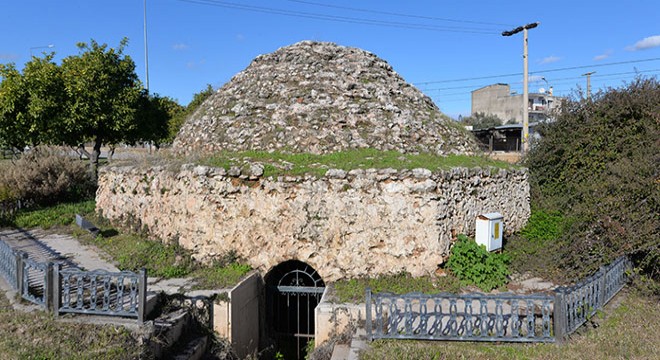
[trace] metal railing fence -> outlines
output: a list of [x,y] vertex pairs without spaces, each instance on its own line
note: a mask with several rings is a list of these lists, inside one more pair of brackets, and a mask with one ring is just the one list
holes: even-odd
[[146,299],[146,287],[147,281],[146,270],[142,269],[139,273],[127,271],[119,272],[109,272],[104,270],[84,271],[73,268],[63,269],[59,264],[55,264],[52,277],[54,288],[53,292],[55,297],[53,305],[55,314],[70,313],[110,316],[116,316],[137,318],[140,322],[144,322],[144,314]]
[[370,289],[366,290],[366,330],[368,339],[404,339],[480,341],[533,342],[548,342],[561,341],[582,325],[622,289],[628,279],[628,271],[633,266],[627,256],[622,256],[611,264],[602,268],[596,273],[573,286],[557,288],[553,294],[484,294],[480,293],[460,294],[452,294],[446,293],[434,294],[411,293],[399,295],[385,292],[373,294]]
[[41,262],[31,259],[28,254],[22,251],[13,250],[4,240],[0,239],[0,272],[7,282],[26,300],[52,311],[56,316],[65,313],[73,313],[108,316],[136,318],[140,323],[144,321],[145,315],[147,288],[147,275],[144,269],[137,273],[128,271],[120,272],[109,272],[102,270],[85,271],[75,268],[63,268],[63,264],[59,262]]
[[457,295],[448,293],[432,294],[412,293],[401,295],[386,293],[373,294],[367,288],[367,303],[373,303],[375,320],[368,305],[366,316],[367,336],[371,338],[447,340],[533,342],[553,342],[551,316],[554,297],[545,294],[521,295],[506,293],[497,295],[474,293]]

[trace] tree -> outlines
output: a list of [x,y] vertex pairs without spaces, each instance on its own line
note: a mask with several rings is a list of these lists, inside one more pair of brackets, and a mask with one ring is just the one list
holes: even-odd
[[541,129],[542,137],[525,160],[529,169],[533,203],[541,209],[560,213],[567,220],[557,248],[556,260],[558,266],[588,273],[624,253],[638,256],[650,274],[660,280],[660,220],[658,216],[660,208],[660,85],[657,78],[640,78],[624,87],[595,94],[590,101],[576,100],[565,102],[555,123],[546,124]]
[[183,125],[186,119],[207,99],[214,93],[214,91],[211,85],[207,84],[206,88],[198,93],[194,94],[193,98],[189,104],[185,107],[184,111],[176,113],[176,116],[172,117],[169,126],[169,135],[168,142],[172,142],[177,135],[180,129]]
[[50,53],[43,58],[33,57],[26,65],[23,71],[23,83],[28,95],[26,121],[28,125],[26,134],[28,142],[33,146],[44,144],[57,145],[63,143],[67,136],[67,131],[64,120],[65,116],[65,105],[67,101],[67,96],[64,86],[61,68],[53,62],[54,53]]
[[497,116],[490,114],[486,114],[482,112],[478,112],[470,116],[462,118],[461,122],[465,125],[473,126],[473,129],[486,129],[492,127],[503,125],[504,121]]
[[92,39],[89,44],[79,43],[80,55],[66,57],[62,63],[62,75],[65,89],[68,96],[67,110],[65,122],[69,131],[65,143],[76,147],[86,141],[92,141],[93,149],[91,154],[87,153],[93,173],[96,173],[102,144],[116,144],[125,139],[137,127],[136,116],[142,88],[135,71],[135,65],[132,59],[122,53],[128,41],[125,37],[116,48],[108,48],[106,44],[100,45]]
[[28,100],[27,92],[23,84],[23,76],[16,68],[14,64],[2,64],[0,67],[0,74],[2,78],[0,85],[0,136],[3,146],[21,150],[27,145],[27,140],[25,136],[26,128],[24,120],[26,116]]
[[135,128],[126,141],[133,144],[139,142],[152,142],[156,148],[160,148],[161,144],[168,141],[169,135],[169,126],[172,119],[184,111],[184,107],[180,105],[173,99],[169,97],[162,97],[158,94],[148,95],[145,90],[140,97],[136,128]]

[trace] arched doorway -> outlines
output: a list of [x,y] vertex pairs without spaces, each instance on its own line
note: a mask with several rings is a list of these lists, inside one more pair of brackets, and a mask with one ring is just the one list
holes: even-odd
[[321,299],[325,286],[321,277],[311,266],[296,260],[291,260],[282,263],[273,268],[265,277],[266,293],[266,320],[268,335],[276,342],[277,350],[287,359],[304,359],[306,346],[309,341],[314,339],[315,327],[314,318],[314,311]]

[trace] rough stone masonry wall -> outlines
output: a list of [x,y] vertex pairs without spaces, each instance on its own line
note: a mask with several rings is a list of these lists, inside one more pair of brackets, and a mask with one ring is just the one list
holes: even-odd
[[297,259],[314,267],[327,282],[343,278],[408,271],[415,276],[432,273],[447,255],[452,235],[462,233],[474,234],[477,214],[497,211],[503,214],[506,230],[510,232],[521,228],[530,216],[529,189],[526,170],[473,169],[459,168],[437,172],[421,169],[399,171],[392,169],[343,171],[330,168],[324,177],[261,177],[258,165],[252,167],[253,173],[187,164],[174,171],[159,166],[145,170],[134,167],[108,167],[100,173],[96,209],[117,225],[138,225],[147,229],[150,234],[166,242],[177,241],[182,246],[193,251],[198,259],[209,260],[233,250],[251,265],[264,273],[283,261]]

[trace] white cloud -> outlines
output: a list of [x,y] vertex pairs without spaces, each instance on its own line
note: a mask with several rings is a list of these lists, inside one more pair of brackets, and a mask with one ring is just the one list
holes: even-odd
[[594,57],[593,60],[596,61],[600,61],[608,58],[613,54],[613,50],[610,49],[601,54]]
[[637,42],[633,45],[632,46],[628,46],[626,49],[630,51],[635,51],[648,49],[656,47],[660,47],[660,35],[655,35],[653,36],[647,37]]
[[540,61],[540,64],[547,64],[556,62],[560,60],[561,58],[557,56],[552,55],[544,58]]
[[245,36],[244,35],[239,33],[239,34],[236,35],[236,39],[237,41],[241,42],[245,40]]
[[188,49],[189,47],[190,46],[184,43],[176,43],[172,45],[172,48],[176,51],[183,51]]

